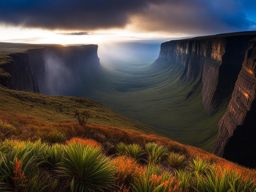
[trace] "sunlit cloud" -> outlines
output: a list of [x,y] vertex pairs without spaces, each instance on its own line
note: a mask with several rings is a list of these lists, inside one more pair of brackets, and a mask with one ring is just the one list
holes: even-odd
[[184,34],[178,34],[180,35],[174,34],[165,33],[147,32],[140,32],[136,31],[131,28],[123,29],[117,29],[99,30],[88,32],[65,31],[53,30],[42,29],[32,28],[27,28],[20,26],[14,26],[0,25],[0,41],[3,42],[29,43],[36,44],[61,44],[65,45],[70,44],[102,44],[118,42],[142,40],[160,39],[167,38],[171,38],[180,37]]

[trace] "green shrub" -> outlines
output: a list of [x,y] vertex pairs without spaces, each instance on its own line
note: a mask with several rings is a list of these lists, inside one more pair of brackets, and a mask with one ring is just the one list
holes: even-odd
[[168,159],[167,160],[169,165],[174,168],[176,169],[181,168],[183,167],[186,160],[186,156],[178,153],[172,152],[168,155]]
[[168,150],[165,146],[159,145],[155,143],[147,143],[145,146],[145,150],[148,156],[148,162],[151,164],[156,164],[161,162],[163,158],[165,158],[167,156]]
[[137,144],[129,144],[127,145],[123,143],[119,143],[116,147],[117,153],[120,155],[125,155],[133,158],[137,160],[141,160],[142,156],[143,156],[144,152],[141,146]]
[[109,189],[113,186],[114,180],[115,170],[113,165],[111,164],[109,159],[102,154],[100,149],[82,145],[78,144],[72,144],[65,147],[63,158],[58,165],[58,169],[57,171],[59,175],[67,179],[69,186],[71,191],[76,192],[99,191],[104,191]]

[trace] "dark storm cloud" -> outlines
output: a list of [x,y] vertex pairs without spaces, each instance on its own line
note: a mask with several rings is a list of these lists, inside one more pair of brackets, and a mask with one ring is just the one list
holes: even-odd
[[248,30],[253,30],[253,26],[255,26],[255,19],[248,17],[248,9],[256,11],[256,0],[214,0],[210,1],[202,0],[174,0],[170,1],[167,1],[161,4],[148,6],[149,8],[136,15],[134,18],[134,22],[137,23],[137,26],[147,30],[164,31],[179,32],[196,34],[201,33],[214,33],[235,31]]
[[[31,27],[39,27],[53,29],[69,29],[78,31],[111,28],[116,27],[122,28],[128,24],[131,24],[139,30],[161,31],[191,33],[201,33],[233,31],[252,29],[255,24],[255,15],[256,5],[255,0],[5,0],[0,1],[0,22],[16,25],[21,25]],[[76,33],[75,35],[86,35]]]
[[0,3],[0,21],[16,25],[22,25],[27,26],[48,28],[87,29],[105,28],[116,27],[123,27],[128,21],[129,15],[137,11],[145,8],[149,2],[148,0],[2,0]]

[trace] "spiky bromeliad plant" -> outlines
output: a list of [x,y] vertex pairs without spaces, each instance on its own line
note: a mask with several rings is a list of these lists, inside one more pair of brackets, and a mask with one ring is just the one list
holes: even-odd
[[216,170],[212,169],[205,176],[201,175],[195,175],[194,179],[195,181],[195,186],[193,186],[194,190],[200,192],[198,191],[211,192],[254,192],[256,191],[256,187],[253,181],[248,180],[244,180],[240,175],[235,172],[231,171],[231,172],[224,171],[221,175],[217,174],[216,175]]
[[133,158],[137,160],[141,160],[142,157],[144,153],[144,151],[140,145],[136,144],[128,144],[128,145],[123,143],[119,143],[116,147],[117,153],[120,155],[125,155]]
[[24,191],[28,190],[29,184],[30,186],[30,182],[29,178],[30,178],[34,175],[38,174],[38,163],[36,159],[33,154],[29,151],[24,150],[22,151],[10,151],[10,153],[9,154],[5,154],[1,153],[0,158],[1,159],[0,164],[0,191]]
[[99,148],[93,148],[89,146],[85,146],[80,144],[69,144],[65,149],[63,157],[61,161],[58,166],[58,171],[59,175],[65,178],[69,187],[71,192],[77,192],[106,191],[113,187],[114,182],[115,178],[115,170],[113,166],[108,158],[104,156]]
[[145,150],[148,156],[148,162],[151,164],[157,164],[161,162],[163,158],[165,158],[167,156],[168,150],[165,146],[159,145],[155,143],[147,143],[145,146]]
[[168,192],[172,191],[179,192],[179,186],[177,181],[168,173],[162,170],[160,167],[152,165],[149,165],[144,173],[137,177],[136,176],[132,185],[132,192]]

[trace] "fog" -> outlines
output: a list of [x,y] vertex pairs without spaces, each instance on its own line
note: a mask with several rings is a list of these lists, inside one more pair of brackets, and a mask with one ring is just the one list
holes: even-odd
[[60,95],[65,94],[66,91],[70,89],[71,89],[73,76],[72,78],[72,73],[66,66],[64,61],[56,55],[48,53],[49,54],[46,54],[44,58],[45,64],[45,72],[46,78],[45,76],[46,82],[46,86],[45,84],[46,90],[47,90],[49,95]]
[[116,70],[125,70],[123,71],[132,70],[136,70],[136,68],[147,66],[153,63],[156,58],[157,58],[160,50],[160,46],[161,42],[157,41],[136,41],[134,42],[126,42],[102,44],[99,45],[98,56],[99,54],[101,65],[105,68],[113,71]]

